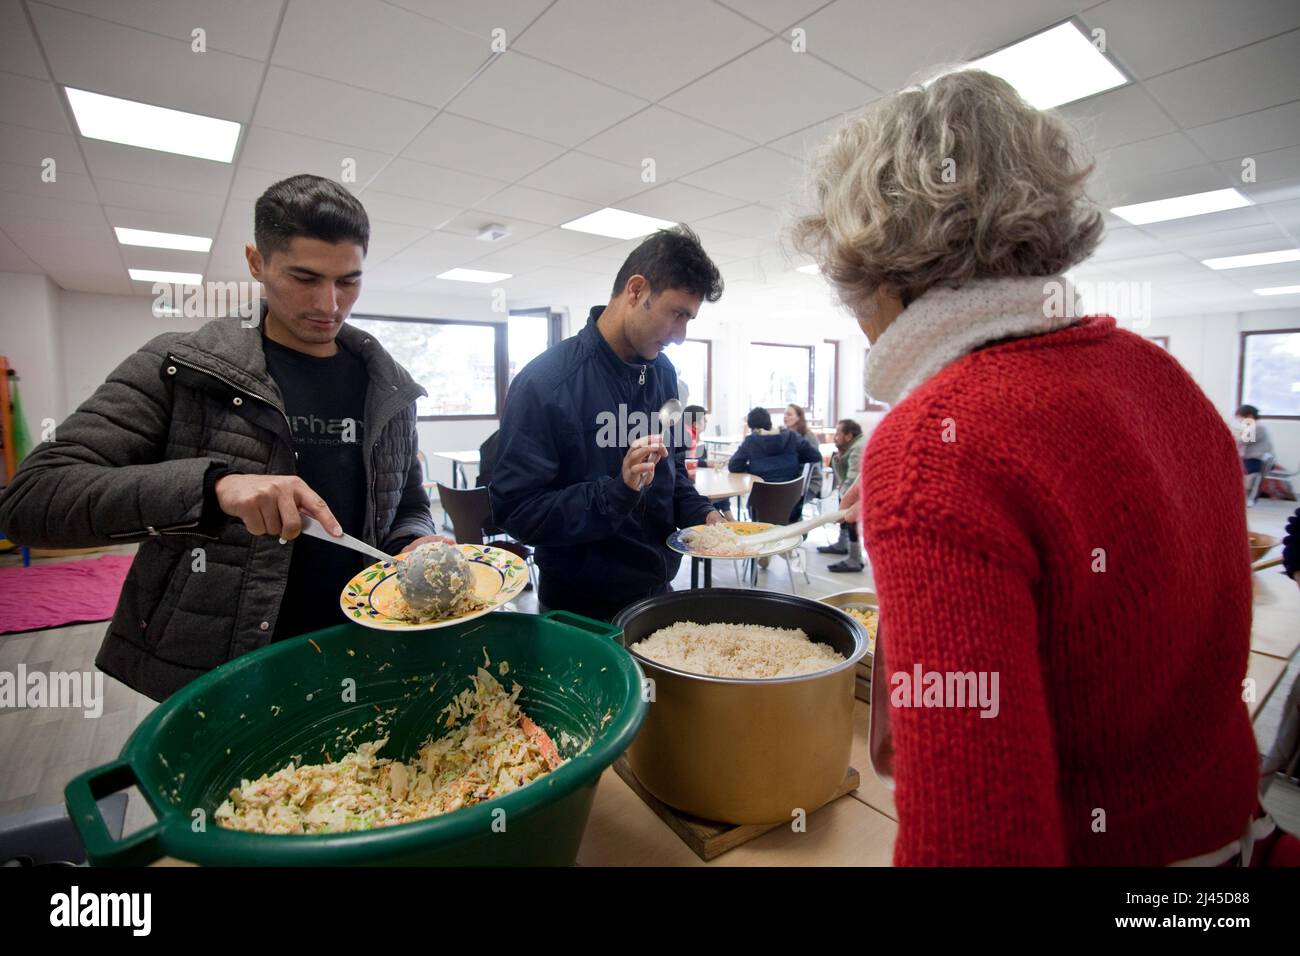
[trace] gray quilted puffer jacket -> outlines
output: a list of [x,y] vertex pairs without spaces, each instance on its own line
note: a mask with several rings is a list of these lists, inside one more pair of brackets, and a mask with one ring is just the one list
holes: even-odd
[[[252,536],[240,522],[222,515],[209,526],[202,526],[204,474],[217,461],[240,473],[294,474],[295,465],[282,398],[266,367],[260,328],[244,328],[236,320],[218,319],[191,333],[163,333],[125,360],[80,408],[56,429],[54,441],[41,444],[25,459],[0,501],[0,529],[16,543],[45,547],[79,547],[141,541],[96,663],[104,671],[158,701],[210,669],[268,643],[273,634],[293,549],[270,536]],[[417,450],[415,399],[426,393],[374,338],[344,323],[336,342],[364,360],[370,379],[365,402],[368,493],[363,540],[389,551],[415,537],[435,533]],[[193,549],[203,547],[206,569],[198,573]]]

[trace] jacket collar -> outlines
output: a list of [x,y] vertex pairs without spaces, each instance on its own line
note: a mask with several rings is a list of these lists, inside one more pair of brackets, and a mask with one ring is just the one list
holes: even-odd
[[957,288],[937,286],[926,291],[897,317],[868,351],[865,374],[868,395],[892,406],[948,365],[982,347],[1001,340],[1040,335],[1068,327],[1077,321],[1075,290],[1068,280],[1057,276],[969,280]]
[[644,369],[654,367],[657,361],[641,361],[634,363],[629,363],[622,360],[609,344],[597,326],[597,321],[605,309],[605,306],[595,306],[590,309],[588,320],[581,334],[586,336],[588,346],[597,354],[609,370],[617,375],[625,377],[639,377]]

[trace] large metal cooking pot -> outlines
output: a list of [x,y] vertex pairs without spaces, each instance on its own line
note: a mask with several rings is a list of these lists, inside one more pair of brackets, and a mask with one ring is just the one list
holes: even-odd
[[659,664],[631,650],[654,685],[644,726],[626,754],[634,774],[653,795],[672,807],[709,820],[739,824],[788,822],[796,810],[811,812],[829,800],[842,783],[851,755],[855,667],[866,651],[866,635],[860,624],[838,609],[802,597],[749,589],[709,589],[667,593],[625,607],[613,623],[623,628],[622,642],[628,649],[657,630],[678,622],[747,624],[802,629],[812,640],[828,644],[847,658],[843,663],[813,674],[774,679],[717,678],[686,672]]

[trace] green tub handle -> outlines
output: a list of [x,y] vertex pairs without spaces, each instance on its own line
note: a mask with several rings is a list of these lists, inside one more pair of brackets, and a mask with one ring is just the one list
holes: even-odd
[[138,786],[140,781],[130,762],[121,758],[77,776],[65,787],[65,798],[70,817],[79,833],[86,848],[88,860],[95,865],[143,865],[156,861],[164,855],[160,842],[162,823],[157,821],[122,839],[114,839],[108,830],[96,804],[97,800],[134,785]]
[[615,638],[622,633],[622,628],[607,622],[600,621],[563,610],[551,610],[540,615],[543,619],[551,620],[593,633],[603,637]]

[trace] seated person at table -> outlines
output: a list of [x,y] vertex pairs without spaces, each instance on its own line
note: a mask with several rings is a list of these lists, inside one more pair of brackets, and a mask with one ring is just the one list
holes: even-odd
[[683,410],[682,422],[687,445],[686,455],[687,459],[696,459],[701,466],[707,464],[708,447],[702,438],[707,422],[708,411],[701,405],[688,405]]
[[821,447],[817,437],[807,424],[805,410],[797,404],[789,404],[786,409],[783,418],[784,429],[795,433],[817,453],[818,459],[810,473],[810,481],[803,500],[796,508],[796,514],[791,520],[797,520],[797,516],[801,511],[803,503],[814,500],[820,497],[823,481]]
[[772,425],[771,416],[765,408],[755,407],[748,413],[747,424],[751,431],[728,462],[730,472],[753,474],[767,482],[784,482],[801,477],[804,463],[811,463],[820,468],[822,461],[820,451],[813,448],[795,431],[774,431]]
[[1259,414],[1258,409],[1252,405],[1242,405],[1236,410],[1237,426],[1237,449],[1243,463],[1243,467],[1245,475],[1254,475],[1263,472],[1265,462],[1273,457],[1274,451],[1271,439],[1266,429],[1257,421]]

